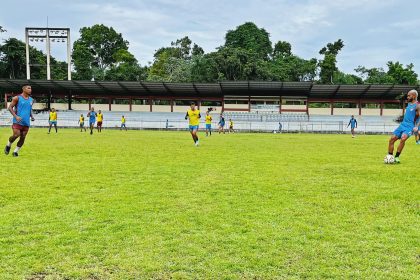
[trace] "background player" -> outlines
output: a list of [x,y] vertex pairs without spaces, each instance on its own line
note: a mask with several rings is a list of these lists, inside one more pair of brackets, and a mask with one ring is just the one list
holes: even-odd
[[84,117],[82,113],[80,117],[79,116],[79,121],[78,121],[80,128],[80,132],[84,131],[83,130],[83,128],[86,133],[86,128],[84,126]]
[[190,108],[187,112],[186,116],[185,117],[186,120],[189,119],[189,129],[195,144],[195,146],[198,146],[199,144],[199,140],[197,134],[197,130],[198,132],[200,117],[201,119],[200,111],[196,109],[195,104],[193,101],[190,106]]
[[218,124],[219,126],[218,130],[219,134],[220,134],[222,131],[224,135],[225,133],[224,128],[225,124],[225,120],[223,114],[220,114],[220,119]]
[[97,128],[98,132],[101,132],[102,131],[103,115],[100,109],[97,114]]
[[56,108],[52,108],[49,114],[49,129],[48,134],[50,134],[51,129],[53,125],[54,125],[54,126],[56,133],[58,132],[57,129],[57,113],[55,109]]
[[354,115],[352,115],[347,127],[347,129],[350,125],[351,126],[351,130],[352,138],[356,137],[355,136],[355,128],[357,128],[357,121],[354,117]]
[[5,154],[8,155],[10,151],[12,143],[19,137],[19,140],[13,154],[14,157],[17,157],[19,152],[23,145],[25,141],[27,135],[29,131],[30,124],[30,120],[34,121],[34,118],[32,114],[32,108],[34,101],[31,95],[32,91],[30,85],[26,85],[22,87],[22,92],[20,95],[13,97],[12,101],[8,108],[9,112],[13,115],[13,126],[12,124],[13,135],[9,139],[4,151]]
[[[405,145],[406,140],[411,136],[413,132],[418,134],[418,127],[420,124],[420,118],[418,118],[420,114],[420,104],[417,103],[418,93],[416,90],[410,90],[407,95],[408,104],[406,108],[403,120],[399,127],[393,132],[394,135],[390,138],[389,143],[388,151],[389,155],[393,155],[394,147],[394,143],[400,138],[400,143],[397,149],[397,152],[395,156],[395,162],[400,163],[399,157]],[[415,123],[416,115],[417,117],[417,123]]]
[[127,132],[126,121],[124,114],[121,119],[121,125],[120,129],[121,131],[124,127]]
[[234,133],[235,132],[234,129],[234,124],[232,120],[233,119],[229,119],[229,133]]
[[97,117],[96,111],[95,113],[93,106],[90,111],[91,112],[88,112],[87,116],[89,119],[90,134],[92,135],[93,133],[94,127],[96,120],[96,115]]
[[206,114],[205,122],[206,126],[206,136],[211,136],[212,132],[211,124],[212,120],[212,118],[209,111],[207,111]]

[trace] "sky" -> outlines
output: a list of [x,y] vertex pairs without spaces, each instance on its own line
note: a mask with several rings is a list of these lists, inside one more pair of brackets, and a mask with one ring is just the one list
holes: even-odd
[[[0,3],[0,25],[8,32],[0,34],[1,41],[10,37],[24,40],[24,27],[45,27],[48,23],[48,27],[67,27],[71,29],[72,42],[78,39],[80,28],[97,24],[111,26],[129,42],[129,49],[143,66],[153,61],[153,53],[161,47],[170,45],[172,41],[187,36],[207,52],[212,52],[219,46],[223,45],[225,33],[246,22],[253,22],[270,33],[270,38],[273,44],[279,40],[291,42],[293,53],[305,59],[320,58],[319,50],[328,43],[343,39],[345,46],[337,57],[339,70],[348,73],[354,73],[354,69],[361,65],[368,68],[377,67],[386,68],[387,61],[398,61],[404,64],[414,63],[416,73],[420,74],[420,18],[418,14],[420,1],[416,0],[277,0],[229,0],[224,1],[218,0],[144,0],[132,1],[124,0],[64,1],[60,0],[38,1],[21,0],[17,1],[2,1]],[[54,44],[52,48],[52,55],[65,61],[65,44]],[[45,51],[45,46],[38,43],[35,47]]]

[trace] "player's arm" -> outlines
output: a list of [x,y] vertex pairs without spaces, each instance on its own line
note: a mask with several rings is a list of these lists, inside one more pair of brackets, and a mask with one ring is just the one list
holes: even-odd
[[357,120],[355,120],[355,128],[357,128],[358,124],[357,125]]
[[199,112],[198,118],[201,118],[201,114]]
[[188,113],[187,111],[185,118],[185,120],[187,120],[189,116],[188,117]]
[[350,120],[347,126],[347,128],[350,126],[351,122]]
[[418,117],[416,122],[415,123],[414,132],[417,132],[418,130],[419,125],[420,127],[420,104],[418,104],[416,108],[417,113]]
[[13,108],[17,105],[18,101],[18,96],[14,96],[16,97],[13,97],[12,101],[9,105],[8,109],[9,111],[15,119],[19,122],[21,121],[21,117],[17,116]]

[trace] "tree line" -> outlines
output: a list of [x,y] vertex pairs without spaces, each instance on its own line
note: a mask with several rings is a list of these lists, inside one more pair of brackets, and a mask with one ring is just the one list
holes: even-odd
[[[306,59],[294,54],[290,43],[285,41],[271,42],[269,33],[252,22],[247,22],[226,33],[224,44],[212,52],[207,53],[187,36],[175,40],[168,45],[155,51],[152,62],[142,66],[129,49],[129,42],[113,28],[101,24],[80,28],[80,38],[74,42],[72,53],[73,72],[72,77],[76,80],[156,81],[175,82],[209,82],[242,80],[259,81],[312,81],[322,84],[394,84],[414,85],[418,84],[418,77],[413,64],[404,65],[399,62],[387,61],[387,69],[360,66],[355,69],[356,75],[342,72],[337,66],[337,57],[345,46],[343,40],[327,43],[319,52],[321,59],[312,58]],[[9,38],[0,44],[0,78],[26,79],[25,43],[15,38]],[[46,55],[35,47],[30,47],[31,79],[46,79]],[[51,57],[51,78],[57,80],[67,80],[67,63]],[[0,32],[7,32],[1,25]]]

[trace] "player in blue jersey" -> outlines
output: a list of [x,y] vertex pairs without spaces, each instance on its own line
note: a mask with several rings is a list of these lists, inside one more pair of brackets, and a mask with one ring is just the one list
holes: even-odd
[[350,125],[351,127],[351,132],[353,139],[355,136],[355,128],[357,128],[357,121],[354,117],[354,115],[352,115],[347,127],[347,129]]
[[89,119],[90,134],[92,135],[93,134],[94,126],[96,122],[96,119],[97,115],[93,107],[92,107],[90,111],[88,112],[87,116]]
[[22,147],[24,143],[29,130],[31,120],[34,121],[32,113],[32,108],[34,101],[31,95],[32,91],[30,85],[24,85],[22,88],[22,93],[19,95],[14,97],[8,108],[9,112],[13,115],[13,126],[12,124],[13,135],[9,139],[4,151],[7,156],[10,152],[12,143],[19,137],[19,140],[13,154],[14,157],[17,157],[19,152]]
[[[395,156],[395,162],[400,163],[399,157],[405,145],[406,140],[414,133],[418,133],[418,127],[420,124],[420,117],[419,119],[420,111],[420,104],[417,103],[418,93],[416,90],[410,90],[407,95],[407,99],[408,103],[405,112],[403,120],[399,127],[393,132],[393,136],[390,138],[389,143],[388,151],[389,155],[393,155],[394,147],[394,143],[400,138],[400,143],[397,149],[397,152]],[[417,122],[415,120],[417,116]]]

